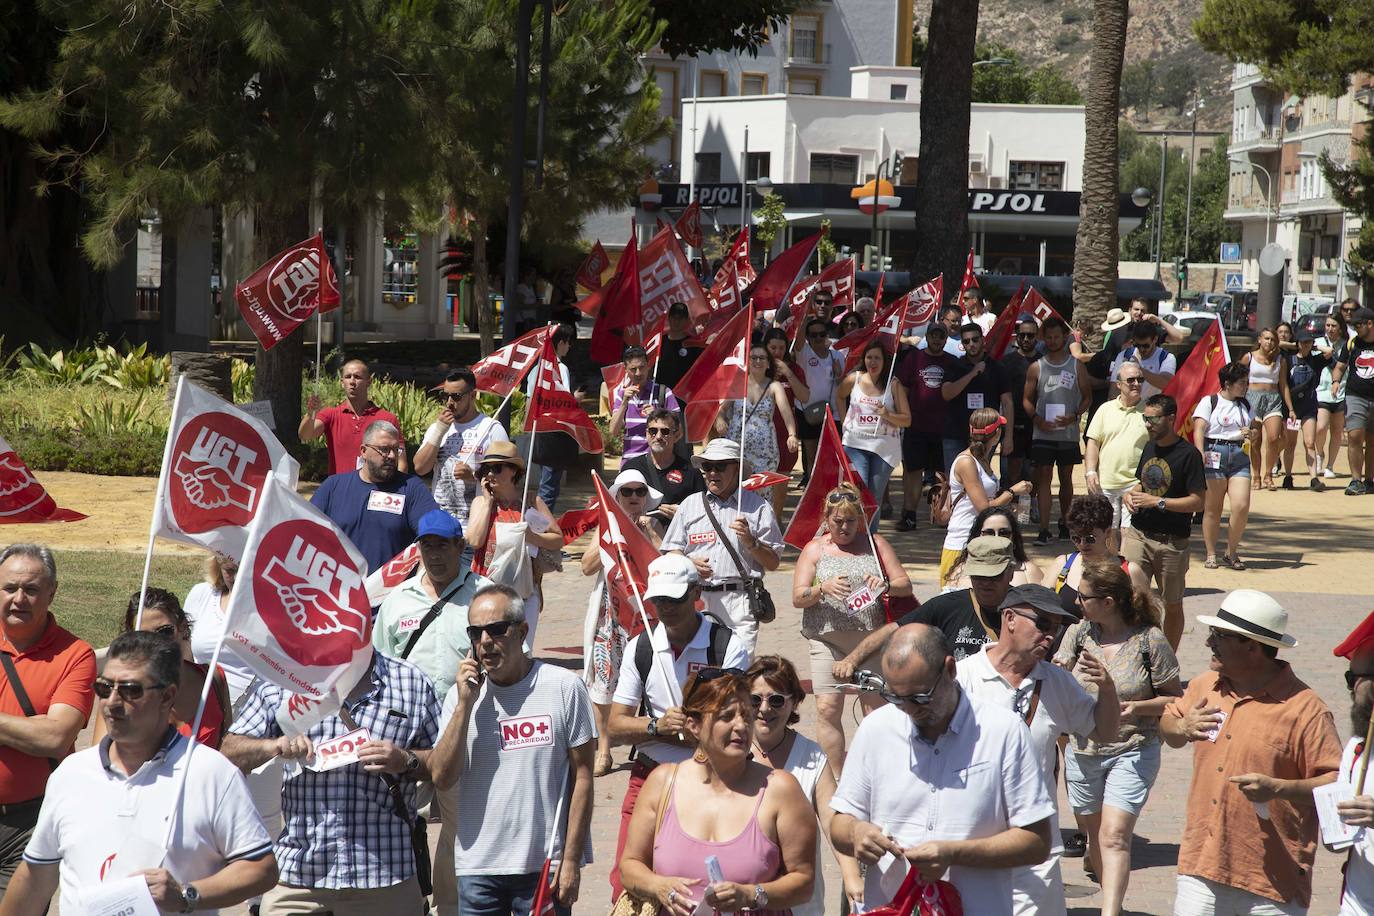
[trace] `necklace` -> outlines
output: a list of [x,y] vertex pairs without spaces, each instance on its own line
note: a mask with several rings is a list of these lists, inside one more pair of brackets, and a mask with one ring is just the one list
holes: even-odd
[[771,748],[765,749],[755,738],[754,745],[765,758],[770,758],[773,753],[788,739],[790,733],[788,728],[783,728],[782,736]]

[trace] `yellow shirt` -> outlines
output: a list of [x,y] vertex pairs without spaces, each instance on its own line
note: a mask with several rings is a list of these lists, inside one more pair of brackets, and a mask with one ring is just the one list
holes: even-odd
[[1099,444],[1098,472],[1100,485],[1103,489],[1114,490],[1129,487],[1134,484],[1143,447],[1148,440],[1148,432],[1138,407],[1124,407],[1118,397],[1103,405],[1095,414],[1087,432],[1087,438],[1094,440]]

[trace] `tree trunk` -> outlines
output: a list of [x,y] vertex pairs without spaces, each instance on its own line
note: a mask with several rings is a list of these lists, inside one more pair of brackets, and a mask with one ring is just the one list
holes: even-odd
[[916,252],[912,266],[912,282],[918,284],[943,272],[946,290],[959,288],[969,247],[968,219],[968,161],[973,61],[979,9],[978,0],[933,0],[928,31],[930,38],[922,70],[926,77],[926,87],[935,89],[937,82],[929,77],[938,74],[938,90],[923,92],[920,109],[920,142],[915,206]]
[[1084,173],[1075,251],[1073,283],[1074,324],[1098,327],[1112,307],[1116,306],[1119,250],[1118,227],[1120,193],[1119,186],[1118,129],[1120,88],[1128,15],[1128,0],[1094,0],[1093,42],[1091,50],[1089,84],[1085,100],[1085,134]]
[[471,238],[473,249],[472,267],[474,282],[474,297],[477,305],[481,352],[484,356],[494,351],[497,331],[495,313],[489,298],[490,284],[487,247],[488,220],[486,214],[479,209],[470,224]]
[[[270,350],[264,350],[260,343],[256,349],[253,395],[255,400],[271,401],[276,436],[288,448],[299,444],[298,429],[301,416],[301,382],[304,363],[304,338],[307,321]],[[309,236],[307,208],[303,205],[293,210],[275,212],[262,207],[256,226],[254,264],[262,264],[269,256]]]

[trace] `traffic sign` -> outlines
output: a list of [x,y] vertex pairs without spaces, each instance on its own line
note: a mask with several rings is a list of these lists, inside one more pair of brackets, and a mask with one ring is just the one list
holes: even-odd
[[1243,272],[1227,272],[1225,275],[1225,291],[1229,293],[1239,292],[1243,291]]
[[1241,260],[1241,247],[1240,243],[1220,243],[1220,261],[1223,263],[1239,263]]

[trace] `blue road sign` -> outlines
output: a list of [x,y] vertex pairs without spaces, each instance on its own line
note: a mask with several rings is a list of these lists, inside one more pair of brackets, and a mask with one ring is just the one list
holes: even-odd
[[1220,243],[1220,261],[1223,263],[1239,263],[1241,260],[1241,248],[1240,243]]
[[1227,272],[1225,275],[1225,291],[1229,293],[1239,292],[1243,291],[1243,272]]

